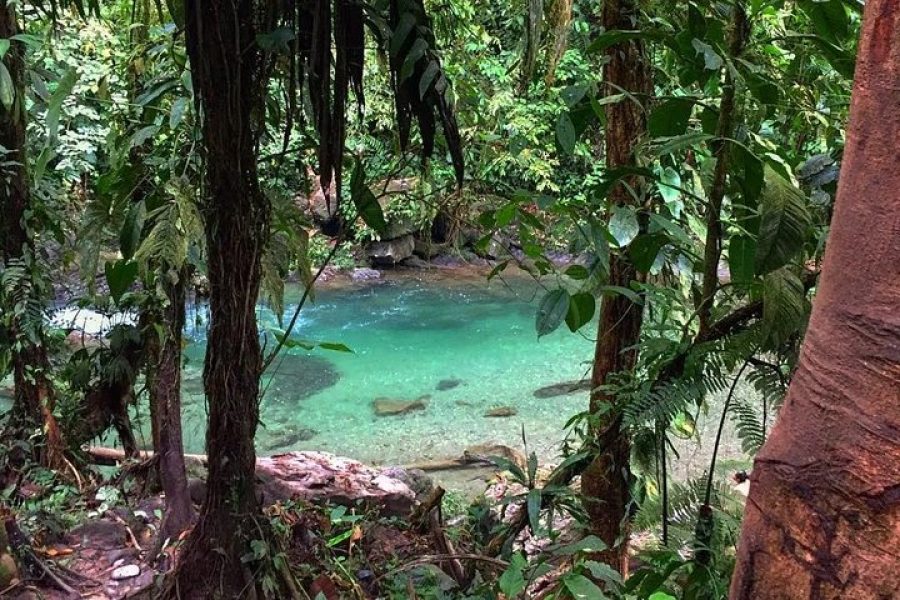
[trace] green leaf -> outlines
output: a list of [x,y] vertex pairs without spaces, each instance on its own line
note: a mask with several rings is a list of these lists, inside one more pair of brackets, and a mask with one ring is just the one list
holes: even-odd
[[[682,183],[680,175],[676,170],[671,167],[666,167],[660,176],[657,185],[659,192],[667,206],[671,208],[681,199],[681,193],[678,188],[682,188]],[[674,211],[673,216],[679,216]]]
[[762,324],[768,340],[776,347],[785,343],[792,336],[805,326],[807,307],[805,288],[802,281],[793,268],[785,267],[766,275],[763,287],[763,309]]
[[649,118],[648,125],[649,134],[653,137],[669,137],[682,135],[686,132],[695,100],[688,98],[672,98],[662,102],[652,112]]
[[15,87],[10,74],[5,64],[0,61],[0,104],[2,104],[3,108],[8,111],[12,109],[16,94]]
[[570,300],[570,294],[564,289],[559,288],[551,291],[546,294],[541,301],[538,310],[536,318],[536,328],[538,337],[546,335],[556,330],[562,323],[568,313]]
[[609,244],[609,235],[607,230],[598,224],[591,225],[590,233],[591,237],[591,242],[593,247],[595,260],[592,266],[592,270],[599,270],[602,279],[607,279],[609,274],[610,257]]
[[635,304],[641,305],[642,303],[641,297],[635,292],[628,288],[620,286],[600,286],[599,291],[605,295],[623,295]]
[[0,60],[2,60],[5,56],[11,46],[10,40],[5,38],[0,38]]
[[577,264],[573,264],[567,268],[564,272],[566,276],[574,280],[580,281],[588,278],[589,274],[588,270],[582,265]]
[[524,574],[524,568],[528,564],[519,552],[513,555],[509,565],[500,577],[498,582],[501,592],[508,598],[515,598],[525,590],[527,583]]
[[588,569],[593,579],[597,581],[601,581],[607,584],[608,588],[614,589],[622,585],[623,581],[620,573],[608,565],[594,561],[586,561],[583,566]]
[[578,555],[584,553],[591,553],[602,552],[608,548],[607,544],[602,541],[599,537],[592,535],[588,535],[578,541],[563,545],[551,551],[553,556],[564,556],[569,557]]
[[141,239],[141,233],[143,228],[146,215],[146,207],[144,201],[139,201],[132,204],[123,223],[119,238],[120,246],[120,251],[125,259],[131,259],[139,246]]
[[709,140],[713,139],[713,135],[708,134],[701,132],[690,132],[683,135],[666,138],[660,138],[654,141],[661,143],[653,148],[653,154],[657,156],[664,156]]
[[420,100],[423,99],[434,82],[436,77],[440,74],[440,64],[435,60],[431,60],[425,69],[419,81],[419,92]]
[[676,597],[664,592],[658,591],[651,594],[648,598],[648,600],[677,600]]
[[735,283],[741,285],[749,284],[753,280],[755,273],[755,258],[757,247],[756,240],[752,237],[745,235],[735,235],[730,238],[728,249],[728,261],[731,279]]
[[583,99],[588,89],[588,85],[586,83],[572,84],[561,91],[561,96],[563,100],[569,108],[573,107]]
[[712,46],[700,40],[695,38],[691,43],[698,55],[702,54],[704,61],[704,68],[708,70],[719,70],[724,64],[722,57],[717,53]]
[[803,0],[800,4],[802,9],[809,17],[818,35],[832,43],[841,46],[849,36],[850,25],[847,13],[841,0]]
[[566,317],[566,322],[571,332],[575,332],[590,321],[592,319],[596,309],[596,304],[594,296],[590,293],[586,292],[579,292],[571,296]]
[[556,134],[557,140],[561,148],[566,154],[571,155],[574,153],[577,137],[574,124],[568,112],[562,112],[558,118],[556,126]]
[[629,255],[633,264],[638,271],[644,273],[649,272],[655,261],[657,256],[662,248],[668,241],[667,236],[657,233],[655,234],[643,234],[638,236],[630,245],[628,249]]
[[355,158],[355,167],[351,179],[351,198],[360,216],[366,224],[378,233],[383,233],[387,228],[382,208],[374,194],[366,184],[364,169],[360,158]]
[[173,102],[169,118],[169,128],[174,131],[179,126],[183,119],[186,109],[188,105],[189,99],[185,97],[179,97]]
[[575,600],[604,600],[608,598],[602,590],[598,586],[585,576],[580,574],[570,572],[564,576],[563,581],[565,587]]
[[800,252],[806,240],[806,236],[811,220],[803,193],[785,178],[767,166],[765,173],[765,186],[760,197],[760,222],[755,261],[755,271],[757,275],[762,275],[773,271],[786,264]]
[[541,490],[536,488],[530,490],[527,495],[526,503],[529,520],[529,524],[532,532],[532,535],[537,536],[540,529],[540,517],[542,501]]
[[71,92],[77,80],[77,72],[75,67],[70,67],[63,75],[58,82],[57,86],[50,98],[48,105],[46,117],[46,121],[48,144],[52,146],[57,142],[58,129],[62,106],[65,99]]
[[631,243],[639,233],[640,229],[636,214],[633,208],[625,206],[615,206],[609,224],[609,231],[619,246],[624,247]]
[[355,353],[352,349],[346,345],[342,343],[332,342],[321,342],[317,345],[322,349],[327,350],[345,353]]
[[110,291],[110,295],[117,305],[121,298],[136,280],[138,272],[138,266],[136,262],[130,261],[125,259],[121,259],[113,263],[106,263],[104,268],[108,286]]

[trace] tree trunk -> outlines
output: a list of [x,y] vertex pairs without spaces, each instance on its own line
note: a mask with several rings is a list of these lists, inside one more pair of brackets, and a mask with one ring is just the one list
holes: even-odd
[[[188,493],[181,424],[181,356],[183,331],[185,320],[185,284],[188,270],[181,269],[177,283],[166,282],[164,288],[169,301],[162,311],[153,311],[144,333],[147,365],[147,386],[149,394],[153,445],[160,482],[166,498],[166,510],[160,529],[159,538],[161,542],[169,538],[173,538],[189,526],[195,514]],[[161,327],[164,333],[161,340],[156,327]]]
[[900,181],[895,149],[900,133],[900,5],[894,0],[869,0],[866,4],[845,151],[834,216],[819,287],[799,363],[777,423],[755,461],[731,593],[731,599],[883,599],[900,597],[900,484],[897,479],[900,462],[900,292],[900,203],[896,196]]
[[[628,507],[630,503],[630,445],[627,433],[623,431],[620,412],[612,409],[592,433],[596,441],[598,454],[582,475],[582,501],[589,516],[592,533],[604,541],[610,548],[596,557],[625,574],[627,566]],[[620,294],[603,298],[592,375],[591,411],[596,413],[604,403],[615,404],[616,399],[596,388],[607,383],[611,374],[631,371],[635,366],[643,316],[642,308]],[[642,101],[652,95],[652,80],[648,60],[642,40],[631,40],[614,45],[607,51],[608,61],[604,68],[604,80],[609,83],[609,93],[630,92]],[[606,149],[607,169],[636,165],[634,151],[638,140],[646,134],[647,127],[645,111],[631,100],[607,105]],[[635,0],[605,0],[603,8],[603,24],[606,30],[632,30],[637,28],[639,10]],[[637,273],[626,254],[611,256],[609,285],[629,287],[632,281],[642,280],[643,274]],[[633,205],[637,202],[621,183],[610,192],[611,205]],[[644,184],[637,178],[629,178],[627,184],[639,194]]]
[[200,97],[206,164],[207,200],[205,222],[207,238],[211,317],[204,377],[209,414],[206,448],[209,459],[207,494],[200,517],[186,545],[169,596],[183,598],[253,598],[256,584],[241,557],[250,551],[250,540],[262,538],[258,504],[254,490],[254,437],[258,420],[258,395],[262,361],[255,310],[261,277],[260,260],[267,233],[269,206],[258,185],[255,149],[265,88],[261,56],[256,40],[254,3],[249,0],[203,0],[187,4],[186,38],[195,89]]
[[[8,179],[0,184],[0,256],[5,270],[15,265],[22,269],[22,275],[13,278],[14,284],[2,312],[8,312],[4,335],[13,347],[13,365],[15,392],[10,424],[12,432],[29,432],[43,425],[47,446],[38,453],[45,465],[59,464],[64,444],[52,413],[52,386],[49,380],[49,362],[43,342],[42,307],[37,283],[34,244],[29,234],[26,221],[30,206],[30,193],[27,169],[25,96],[24,91],[24,43],[13,40],[3,60],[13,84],[14,98],[10,108],[0,105],[0,145],[9,152],[2,159],[14,164],[3,168],[9,173]],[[15,5],[2,2],[0,6],[0,39],[9,39],[18,33]]]

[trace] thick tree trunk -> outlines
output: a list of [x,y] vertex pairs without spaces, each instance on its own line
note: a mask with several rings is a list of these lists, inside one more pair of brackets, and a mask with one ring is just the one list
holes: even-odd
[[211,318],[204,375],[205,389],[209,406],[209,420],[206,443],[209,460],[207,495],[200,517],[186,545],[170,596],[188,599],[254,597],[255,582],[240,558],[250,551],[249,541],[262,537],[254,486],[255,449],[254,438],[258,420],[258,395],[262,361],[255,310],[261,276],[260,261],[268,225],[269,206],[258,185],[255,150],[265,85],[255,27],[255,3],[249,0],[200,0],[188,3],[186,34],[195,90],[200,94],[206,163],[207,202],[205,220],[207,236]]
[[[153,445],[160,482],[166,498],[166,511],[161,525],[159,537],[161,541],[174,537],[187,528],[193,519],[194,513],[188,493],[181,424],[181,356],[183,332],[185,320],[185,286],[187,271],[182,268],[177,283],[166,282],[165,287],[168,302],[162,311],[153,313],[145,335],[145,343],[147,366],[147,386],[149,394]],[[164,335],[161,340],[156,327],[163,327]]]
[[[24,79],[24,44],[13,40],[2,62],[10,75],[15,93],[11,107],[0,106],[0,145],[10,152],[2,160],[15,163],[3,169],[9,172],[8,180],[0,184],[0,255],[5,269],[16,263],[23,271],[10,295],[17,304],[2,307],[9,315],[4,334],[10,343],[14,342],[13,361],[15,392],[10,425],[12,430],[21,432],[43,426],[47,445],[40,453],[43,464],[57,464],[62,455],[63,447],[61,436],[52,413],[52,387],[48,377],[50,366],[43,342],[43,326],[40,315],[28,320],[24,313],[28,306],[40,302],[35,278],[34,243],[29,235],[26,221],[30,203],[30,193],[27,169]],[[0,39],[9,39],[18,33],[15,5],[2,2],[0,6]]]
[[[622,429],[620,412],[612,410],[609,417],[599,424],[594,431],[598,454],[582,475],[582,494],[584,507],[590,518],[591,531],[608,545],[609,549],[596,557],[624,573],[627,567],[628,507],[630,503],[630,441]],[[592,375],[591,412],[597,412],[604,403],[615,404],[616,399],[596,389],[607,383],[611,374],[631,371],[635,366],[643,316],[642,307],[619,295],[605,297],[602,304]],[[649,63],[642,40],[631,40],[612,46],[607,53],[609,60],[604,68],[604,80],[609,83],[609,93],[618,93],[625,89],[644,101],[652,94],[652,81]],[[635,164],[634,150],[639,139],[646,134],[646,113],[632,101],[608,104],[606,135],[607,168],[612,169]],[[603,8],[603,24],[606,30],[632,30],[637,28],[639,13],[635,0],[605,0]],[[643,279],[625,254],[611,257],[609,285],[627,287],[634,281]],[[623,185],[617,185],[611,192],[610,202],[615,205],[634,205],[636,201]],[[631,177],[627,183],[639,193],[643,182]]]
[[896,0],[869,0],[866,4],[846,146],[831,233],[828,240],[822,275],[799,365],[775,428],[755,461],[731,593],[734,600],[797,599],[883,599],[900,597],[900,474],[900,313],[897,306],[900,295],[900,172],[896,165],[896,145],[900,135],[900,7]]

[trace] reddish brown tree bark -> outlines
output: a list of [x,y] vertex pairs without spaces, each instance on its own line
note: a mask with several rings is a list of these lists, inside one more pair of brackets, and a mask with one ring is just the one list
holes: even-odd
[[259,416],[258,397],[262,359],[255,311],[261,276],[260,261],[268,228],[269,206],[259,187],[255,152],[260,132],[262,103],[266,89],[262,53],[256,42],[259,5],[251,0],[200,0],[187,3],[186,39],[195,91],[199,94],[205,152],[207,195],[205,210],[211,315],[204,378],[209,414],[206,446],[209,462],[206,498],[198,522],[185,546],[168,598],[253,598],[257,583],[241,558],[250,551],[250,541],[264,537],[255,490],[255,451],[253,442]]
[[[592,533],[604,541],[610,548],[597,557],[623,573],[626,569],[626,554],[628,531],[628,507],[630,503],[630,441],[622,427],[620,411],[612,410],[604,421],[593,430],[598,454],[582,475],[582,501],[589,516]],[[611,374],[631,371],[635,366],[643,316],[643,308],[620,294],[603,298],[592,375],[591,411],[596,413],[604,403],[615,404],[616,399],[596,388],[607,383]],[[609,83],[609,93],[631,92],[637,99],[648,99],[653,91],[650,67],[643,41],[639,40],[626,41],[612,46],[607,51],[608,61],[604,68],[604,80]],[[607,105],[606,148],[607,168],[612,169],[636,164],[634,150],[639,140],[647,131],[646,112],[632,100]],[[640,14],[635,0],[605,0],[602,18],[605,30],[636,30]],[[625,254],[611,256],[609,285],[629,288],[633,281],[643,279]],[[626,187],[620,184],[611,191],[610,200],[613,205],[633,205],[637,202]],[[639,178],[629,178],[628,185],[639,194],[643,184]]]
[[900,127],[900,5],[894,0],[869,0],[866,4],[851,109],[848,136],[834,214],[819,287],[799,364],[775,428],[755,461],[731,593],[733,600],[800,599],[884,599],[900,597],[900,322],[900,173],[895,162]]
[[[3,60],[13,84],[14,96],[11,107],[0,105],[0,145],[9,151],[2,159],[13,164],[4,168],[7,173],[6,180],[0,179],[0,255],[5,269],[14,266],[22,269],[22,274],[14,278],[16,282],[4,311],[9,311],[4,335],[13,346],[13,365],[15,392],[10,425],[13,431],[23,432],[43,426],[47,445],[38,452],[43,464],[58,465],[63,454],[63,442],[52,412],[53,389],[49,379],[49,362],[43,342],[43,324],[40,316],[28,319],[24,312],[27,306],[39,303],[36,274],[34,243],[28,232],[27,216],[30,206],[30,192],[27,169],[25,96],[24,91],[24,43],[13,40]],[[9,39],[18,33],[15,5],[2,2],[0,6],[0,39]]]

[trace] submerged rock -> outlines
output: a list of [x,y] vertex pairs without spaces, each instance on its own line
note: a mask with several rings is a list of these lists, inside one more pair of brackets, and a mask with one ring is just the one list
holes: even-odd
[[511,406],[502,406],[490,409],[484,413],[485,417],[495,418],[499,418],[515,416],[518,412],[516,408]]
[[380,397],[373,400],[373,407],[377,416],[393,416],[406,414],[411,412],[425,409],[430,396],[424,395],[414,400],[409,400],[395,399],[384,397]]
[[314,438],[319,432],[310,428],[301,427],[296,429],[287,428],[273,432],[274,438],[264,446],[264,450],[271,451],[287,447],[302,441],[308,441]]
[[550,385],[539,388],[533,392],[534,397],[539,398],[547,398],[571,394],[592,389],[590,380],[573,380]]
[[277,366],[274,376],[273,389],[277,391],[287,400],[297,400],[306,398],[335,385],[340,379],[340,374],[331,361],[318,356],[285,354],[272,366]]
[[447,378],[439,381],[436,387],[437,391],[445,391],[453,389],[457,387],[463,383],[462,380],[455,378]]
[[330,503],[354,507],[358,500],[388,516],[407,516],[415,503],[415,494],[406,483],[387,473],[354,460],[322,452],[291,452],[257,459],[256,472],[260,490],[265,504],[297,498],[316,503]]

